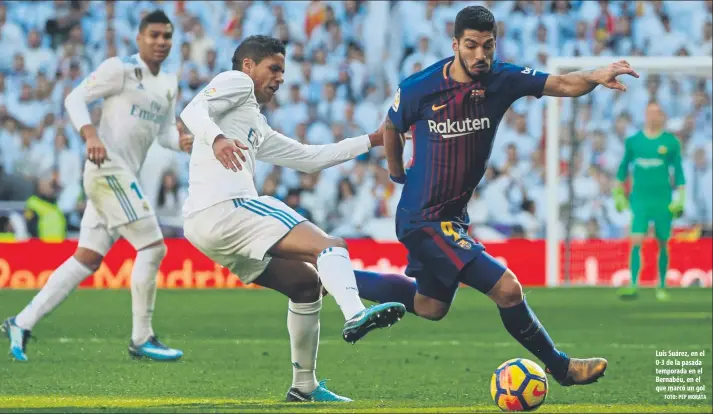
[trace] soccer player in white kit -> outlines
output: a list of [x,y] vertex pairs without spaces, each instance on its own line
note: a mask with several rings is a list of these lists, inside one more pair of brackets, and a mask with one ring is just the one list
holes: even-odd
[[[3,327],[9,337],[11,354],[17,361],[27,361],[26,343],[35,324],[64,300],[76,286],[95,271],[118,237],[124,237],[137,251],[131,277],[133,326],[129,348],[130,355],[136,358],[144,357],[156,360],[176,360],[182,356],[182,351],[170,348],[159,342],[152,328],[152,316],[156,294],[156,277],[159,266],[166,253],[163,237],[153,209],[145,199],[137,179],[138,172],[155,137],[165,147],[190,152],[193,143],[190,136],[179,137],[176,125],[175,106],[178,85],[176,75],[162,72],[159,67],[171,51],[173,28],[171,22],[161,10],[147,15],[140,23],[137,38],[139,53],[124,59],[116,57],[107,59],[65,99],[65,107],[73,124],[86,141],[87,153],[83,184],[88,200],[81,224],[78,247],[74,255],[54,271],[43,288],[17,316],[5,320]],[[99,131],[92,125],[87,103],[104,98]]]
[[282,202],[272,197],[258,195],[254,182],[255,161],[259,160],[306,172],[314,172],[347,161],[367,152],[372,145],[383,145],[382,131],[326,145],[304,145],[271,129],[260,111],[260,105],[269,102],[283,80],[286,47],[277,39],[264,36],[253,36],[244,40],[235,51],[232,70],[219,74],[187,106],[180,115],[184,123],[194,134],[195,140],[190,162],[189,193],[184,206],[184,234],[191,243],[210,258],[232,271],[246,284],[253,283],[279,291],[290,298],[287,322],[290,338],[293,369],[293,383],[287,394],[287,401],[352,401],[333,393],[316,380],[315,372],[319,333],[319,314],[321,307],[321,282],[339,305],[346,320],[342,337],[353,344],[371,330],[389,326],[399,320],[406,311],[402,304],[392,302],[365,308],[360,299],[346,243],[343,239],[329,236]]

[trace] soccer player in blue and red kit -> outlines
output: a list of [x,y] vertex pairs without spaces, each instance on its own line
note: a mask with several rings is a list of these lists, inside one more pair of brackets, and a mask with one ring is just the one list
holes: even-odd
[[[518,99],[525,96],[551,96],[576,97],[589,93],[598,85],[622,91],[627,89],[615,78],[620,75],[639,76],[626,61],[620,61],[597,70],[555,75],[494,60],[496,25],[492,12],[481,6],[469,6],[460,11],[456,18],[453,42],[454,57],[447,58],[404,80],[400,85],[384,126],[385,147],[391,179],[404,185],[396,216],[396,230],[399,241],[408,249],[407,276],[356,271],[360,297],[378,302],[397,301],[405,304],[409,311],[427,319],[439,320],[446,315],[460,282],[475,288],[496,302],[506,330],[528,350],[542,361],[556,381],[564,386],[593,383],[603,375],[608,362],[601,358],[577,359],[560,352],[525,300],[521,286],[515,275],[486,252],[484,246],[469,237],[466,206],[486,169],[496,131],[505,111]],[[403,134],[412,127],[413,159],[407,172],[403,164]]]

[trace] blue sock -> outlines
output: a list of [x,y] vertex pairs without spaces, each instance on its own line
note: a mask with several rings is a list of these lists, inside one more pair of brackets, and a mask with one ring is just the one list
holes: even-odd
[[358,270],[354,270],[360,297],[377,303],[392,302],[398,302],[404,304],[408,312],[415,313],[414,308],[414,298],[417,288],[415,279],[399,274],[380,273]]
[[560,378],[565,375],[568,367],[569,359],[565,354],[557,350],[553,342],[545,329],[534,314],[524,298],[521,303],[512,307],[506,308],[502,308],[498,307],[503,323],[508,332],[522,345],[545,364],[556,378]]

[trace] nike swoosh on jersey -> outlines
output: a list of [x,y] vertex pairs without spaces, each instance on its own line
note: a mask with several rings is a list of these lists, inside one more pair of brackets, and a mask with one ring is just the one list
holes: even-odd
[[432,109],[435,113],[436,112],[442,109],[448,105],[446,104],[438,106],[437,106],[434,104],[433,106],[432,104]]

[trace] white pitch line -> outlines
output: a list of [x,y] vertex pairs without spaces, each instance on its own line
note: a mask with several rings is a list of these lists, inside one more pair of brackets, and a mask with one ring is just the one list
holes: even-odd
[[[446,341],[424,340],[397,340],[382,342],[369,341],[361,342],[357,346],[394,347],[413,346],[436,347],[478,347],[483,348],[520,347],[521,345],[515,341],[503,342],[463,341],[454,340]],[[251,345],[281,345],[290,343],[288,339],[250,339],[208,338],[199,341],[203,343],[218,344]],[[124,343],[126,340],[115,338],[102,338],[94,337],[80,338],[60,337],[40,339],[41,342],[66,344],[87,342],[94,343]],[[622,349],[656,349],[671,348],[671,344],[614,343],[599,344],[602,347]],[[329,339],[321,339],[319,345],[341,345],[346,344],[343,340]],[[711,344],[686,344],[682,349],[711,349]],[[557,347],[568,348],[574,348],[582,345],[573,343],[557,343]]]

